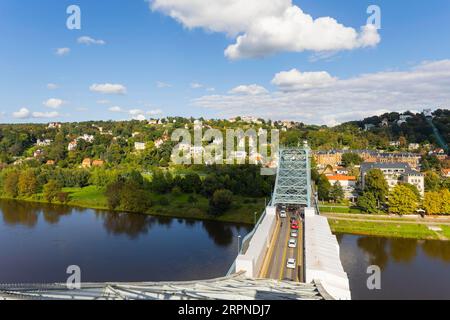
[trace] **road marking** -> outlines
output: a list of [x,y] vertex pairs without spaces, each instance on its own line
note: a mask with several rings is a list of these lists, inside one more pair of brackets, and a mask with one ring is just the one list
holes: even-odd
[[261,278],[267,278],[267,274],[271,263],[274,250],[276,246],[276,241],[278,238],[280,230],[280,222],[278,219],[275,231],[272,237],[270,246],[265,258],[263,265],[263,267],[260,273]]
[[290,217],[288,214],[289,223],[287,223],[285,228],[287,228],[285,241],[283,245],[284,247],[283,253],[283,257],[281,262],[282,264],[280,270],[279,280],[282,280],[286,266],[287,263],[286,258],[287,251],[288,247],[288,241],[290,233]]

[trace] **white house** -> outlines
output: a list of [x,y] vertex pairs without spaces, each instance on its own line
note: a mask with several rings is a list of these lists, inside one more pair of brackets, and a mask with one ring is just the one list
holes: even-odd
[[146,144],[142,142],[135,142],[134,146],[135,150],[140,151],[145,150],[146,148]]
[[331,185],[335,185],[338,181],[344,191],[344,195],[346,199],[350,199],[351,200],[355,199],[357,195],[356,190],[355,192],[356,188],[357,178],[354,176],[350,176],[338,174],[339,175],[331,175],[326,177]]

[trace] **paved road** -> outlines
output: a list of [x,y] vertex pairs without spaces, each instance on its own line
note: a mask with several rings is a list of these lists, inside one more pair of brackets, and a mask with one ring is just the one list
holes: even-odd
[[[288,243],[290,239],[291,230],[291,226],[290,222],[291,214],[288,214],[288,218],[279,219],[277,228],[276,228],[271,248],[268,250],[262,270],[261,277],[266,278],[280,280],[288,280],[298,282],[303,282],[302,265],[303,267],[303,224],[298,231],[299,235],[297,239],[297,248],[289,248]],[[296,259],[297,266],[296,270],[290,269],[287,268],[287,260],[291,258]]]

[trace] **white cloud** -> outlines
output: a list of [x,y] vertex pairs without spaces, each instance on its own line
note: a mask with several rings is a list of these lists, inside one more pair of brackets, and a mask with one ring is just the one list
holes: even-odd
[[58,112],[54,111],[50,112],[33,112],[32,115],[33,118],[55,118],[60,116],[60,114]]
[[71,50],[70,48],[58,48],[57,50],[56,48],[55,54],[59,56],[64,56],[69,54]]
[[111,102],[108,100],[97,100],[97,102],[96,100],[97,104],[102,104],[103,105],[108,104]]
[[12,113],[13,118],[19,119],[38,118],[55,118],[59,116],[59,113],[55,111],[51,112],[32,112],[28,109],[26,108],[22,108],[18,111]]
[[267,89],[261,86],[254,84],[251,85],[241,85],[232,89],[232,90],[228,92],[231,94],[236,94],[253,95],[257,95],[264,94],[268,93]]
[[146,112],[147,115],[152,116],[156,116],[161,114],[164,112],[160,109],[154,109],[156,110],[151,110]]
[[27,108],[21,108],[19,111],[15,112],[13,112],[12,116],[17,119],[25,119],[30,117],[31,113]]
[[328,51],[353,50],[359,48],[376,46],[380,41],[380,37],[374,26],[370,25],[362,27],[360,31],[344,26],[331,17],[320,17],[315,19],[311,16],[303,12],[301,8],[293,4],[291,0],[217,0],[213,1],[195,0],[150,0],[150,6],[152,10],[161,12],[173,18],[189,29],[196,28],[202,28],[208,31],[224,33],[231,37],[237,37],[234,44],[230,45],[225,51],[226,58],[235,59],[264,56],[279,52],[300,52],[308,50],[317,52]]
[[113,84],[108,83],[104,84],[95,84],[91,85],[90,90],[90,91],[98,93],[107,94],[126,94],[127,91],[126,87],[120,84]]
[[[421,110],[427,107],[434,107],[449,108],[450,102],[450,59],[431,62],[425,62],[404,71],[386,71],[368,74],[364,74],[347,79],[337,79],[326,73],[308,74],[290,71],[275,75],[273,82],[281,90],[262,95],[209,95],[193,100],[192,105],[217,110],[220,116],[233,116],[237,114],[243,114],[275,119],[293,119],[309,123],[333,125],[347,121],[356,120],[373,115],[391,111]],[[323,79],[327,85],[322,82],[316,79]]]
[[156,83],[157,88],[168,88],[172,87],[172,85],[168,83],[159,81],[157,82]]
[[58,85],[54,83],[49,83],[48,85],[47,83],[47,88],[50,90],[55,90],[59,88],[59,85]]
[[78,41],[79,44],[92,45],[104,45],[107,43],[103,40],[98,40],[88,36],[81,36],[83,37],[79,37],[77,41]]
[[145,115],[141,114],[138,115],[134,116],[131,118],[134,120],[142,121],[145,121],[146,119]]
[[203,88],[203,85],[199,83],[195,82],[194,82],[190,84],[191,88],[194,89],[198,89]]
[[298,90],[303,88],[307,88],[325,86],[330,85],[338,80],[333,77],[327,72],[324,71],[320,72],[301,72],[296,69],[291,69],[293,70],[277,73],[271,83],[277,86],[282,90],[287,91]]
[[65,105],[65,101],[60,99],[55,98],[51,98],[46,101],[43,102],[43,105],[49,108],[56,109],[60,108],[64,103]]
[[109,111],[114,112],[124,112],[124,111],[121,107],[117,106],[116,106],[109,108]]
[[206,89],[208,92],[214,92],[216,89],[214,87],[211,87]]

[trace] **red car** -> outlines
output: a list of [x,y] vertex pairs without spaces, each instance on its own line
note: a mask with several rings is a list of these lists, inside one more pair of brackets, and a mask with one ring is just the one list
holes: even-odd
[[299,221],[297,220],[293,220],[291,223],[291,229],[296,230],[298,230],[300,228]]

